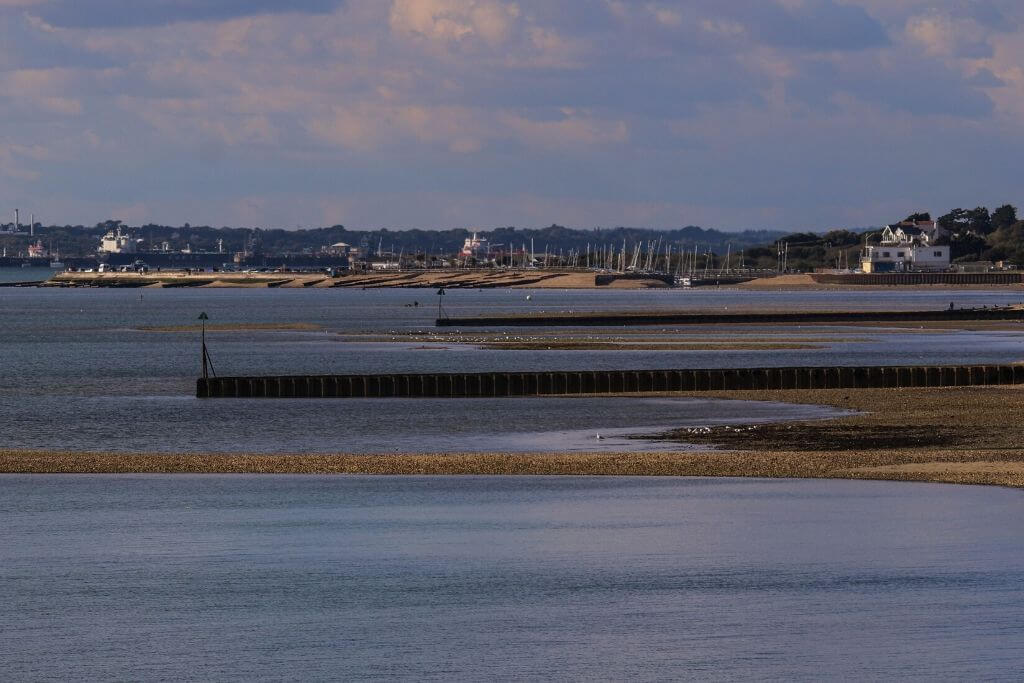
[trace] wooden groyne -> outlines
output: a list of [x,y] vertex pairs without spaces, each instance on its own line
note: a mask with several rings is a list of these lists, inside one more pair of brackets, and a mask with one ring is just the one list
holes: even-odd
[[20,281],[18,282],[6,282],[0,283],[0,287],[37,287],[42,285],[46,281]]
[[401,397],[484,398],[529,396],[711,391],[726,390],[935,387],[1024,384],[1024,365],[976,365],[968,366],[779,367],[773,368],[524,372],[516,373],[498,372],[470,373],[221,377],[197,380],[197,398],[354,398]]
[[862,273],[848,274],[816,273],[810,275],[813,281],[820,284],[833,285],[905,286],[910,285],[950,285],[954,286],[973,285],[1011,285],[1024,283],[1024,272],[979,272],[975,273],[921,272],[909,273],[876,273],[866,274]]
[[809,323],[893,322],[1009,320],[1024,320],[1024,308],[1012,307],[992,307],[988,308],[971,308],[897,311],[812,311],[724,313],[698,312],[595,313],[438,318],[434,323],[439,327],[516,327],[585,326],[701,325],[712,324],[786,324]]

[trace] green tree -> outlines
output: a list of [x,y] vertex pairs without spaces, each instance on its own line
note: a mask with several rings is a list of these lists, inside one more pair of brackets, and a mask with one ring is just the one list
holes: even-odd
[[968,225],[968,229],[972,232],[979,235],[988,235],[992,230],[991,218],[987,207],[977,207],[967,212]]
[[968,211],[959,207],[938,219],[938,225],[954,234],[970,232],[980,235],[985,235],[992,231],[991,219],[987,207],[977,207]]
[[957,234],[965,230],[968,223],[967,215],[967,211],[961,208],[955,208],[945,215],[938,218],[937,222],[939,226],[952,233]]
[[991,226],[994,231],[1009,227],[1017,222],[1017,208],[1009,204],[996,208],[991,215]]
[[988,245],[984,237],[972,232],[964,232],[952,235],[950,239],[950,250],[952,260],[981,260],[986,254]]
[[1008,260],[1018,264],[1024,264],[1024,221],[1017,221],[1011,225],[1002,227],[995,231],[988,237],[989,251],[989,257],[993,260]]
[[931,219],[930,213],[926,212],[919,213],[913,213],[903,220],[907,222],[930,221]]

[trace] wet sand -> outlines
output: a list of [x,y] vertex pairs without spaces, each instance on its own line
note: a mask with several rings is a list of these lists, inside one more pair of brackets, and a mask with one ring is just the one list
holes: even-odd
[[[205,326],[206,332],[232,332],[255,331],[324,331],[324,326],[320,324],[299,322],[291,323],[264,323],[252,322],[250,323],[209,323]],[[142,326],[134,329],[144,332],[199,332],[203,327],[197,324],[190,325],[150,326]]]
[[662,439],[706,445],[706,450],[646,453],[461,454],[457,453],[356,455],[148,454],[88,453],[0,450],[0,473],[269,473],[440,475],[610,475],[876,479],[1024,487],[1024,389],[1016,387],[960,387],[929,389],[863,389],[718,392],[701,394],[726,398],[831,405],[861,412],[853,416],[821,421],[783,423],[761,426],[677,430],[662,435]]
[[866,479],[998,485],[1024,488],[1024,450],[981,450],[967,453],[942,449],[920,451],[899,449],[861,452],[778,451],[599,454],[510,454],[506,453],[406,455],[195,455],[28,452],[0,451],[0,473],[177,473],[440,475],[681,476],[720,477]]
[[243,288],[331,288],[340,287],[374,289],[379,288],[474,288],[587,289],[603,288],[620,289],[666,288],[666,283],[656,278],[621,277],[606,282],[593,272],[571,272],[532,270],[456,270],[434,271],[348,273],[334,277],[319,273],[217,273],[174,271],[167,270],[142,274],[113,272],[107,273],[68,272],[56,274],[44,284],[48,286],[79,287],[154,287]]

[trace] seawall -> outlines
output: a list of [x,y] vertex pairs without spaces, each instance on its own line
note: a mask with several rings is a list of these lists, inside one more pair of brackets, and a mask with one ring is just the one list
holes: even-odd
[[732,324],[826,323],[953,321],[1009,320],[1024,320],[1024,308],[1010,307],[976,308],[894,311],[823,311],[720,313],[664,312],[635,314],[631,313],[586,313],[562,315],[529,315],[438,318],[434,323],[439,327],[514,327],[673,325]]
[[777,368],[705,369],[464,373],[226,377],[198,379],[197,398],[351,398],[404,397],[481,398],[559,395],[595,395],[606,394],[740,390],[933,387],[1024,384],[1024,365],[976,365],[964,366],[785,367]]
[[961,273],[939,272],[910,272],[908,273],[875,273],[867,274],[861,273],[849,274],[815,273],[810,275],[813,281],[820,284],[835,285],[903,286],[912,285],[945,285],[949,286],[974,285],[1011,285],[1024,283],[1024,272],[965,272]]

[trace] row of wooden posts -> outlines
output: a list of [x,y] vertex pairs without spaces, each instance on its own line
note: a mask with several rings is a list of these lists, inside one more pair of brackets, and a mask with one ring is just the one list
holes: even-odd
[[807,367],[593,371],[452,373],[207,377],[197,381],[197,396],[201,398],[376,398],[405,397],[480,398],[527,396],[697,392],[727,390],[927,387],[1024,384],[1024,365],[975,365],[971,366],[935,366]]

